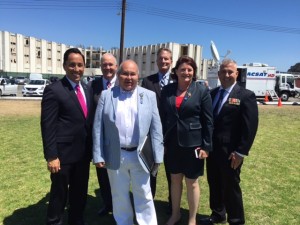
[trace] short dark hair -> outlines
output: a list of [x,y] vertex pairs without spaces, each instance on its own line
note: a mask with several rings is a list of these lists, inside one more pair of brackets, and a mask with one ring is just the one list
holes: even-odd
[[196,73],[197,75],[197,67],[196,63],[193,58],[190,57],[186,55],[184,55],[182,56],[178,59],[174,68],[172,68],[171,73],[171,77],[176,80],[178,80],[178,78],[176,74],[176,70],[178,69],[181,64],[185,63],[189,65],[193,68],[194,72],[192,80],[195,81],[197,80]]
[[67,50],[64,54],[64,60],[63,65],[65,65],[67,60],[68,60],[68,58],[71,53],[80,54],[82,56],[84,64],[85,64],[85,58],[81,51],[77,48],[71,48]]

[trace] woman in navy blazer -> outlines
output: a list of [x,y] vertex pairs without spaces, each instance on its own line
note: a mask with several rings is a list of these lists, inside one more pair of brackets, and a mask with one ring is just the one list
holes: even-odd
[[184,177],[186,182],[189,210],[189,225],[196,224],[196,215],[198,207],[200,192],[198,177],[203,175],[204,169],[204,158],[208,157],[208,153],[212,150],[212,140],[213,122],[211,98],[206,88],[202,85],[196,82],[195,83],[197,67],[195,61],[191,58],[187,56],[181,56],[178,60],[175,67],[172,71],[173,76],[178,82],[170,84],[164,87],[161,94],[161,105],[163,113],[162,118],[164,137],[164,143],[170,163],[171,179],[172,214],[166,225],[172,225],[179,221],[181,217],[180,212],[180,204],[182,192],[182,182]]

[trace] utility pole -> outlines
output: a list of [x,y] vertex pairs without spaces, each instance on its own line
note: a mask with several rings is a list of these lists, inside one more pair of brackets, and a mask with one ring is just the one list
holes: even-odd
[[120,44],[120,49],[119,64],[121,64],[123,60],[123,56],[124,42],[124,38],[125,26],[125,22],[126,6],[126,0],[122,0],[122,10],[121,27]]

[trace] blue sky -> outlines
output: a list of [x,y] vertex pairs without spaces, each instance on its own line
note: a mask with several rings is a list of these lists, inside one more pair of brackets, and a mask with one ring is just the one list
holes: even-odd
[[[235,59],[239,65],[252,62],[260,62],[274,66],[281,71],[286,71],[296,63],[300,62],[300,0],[274,0],[270,1],[262,0],[217,0],[213,1],[193,0],[127,0],[128,8],[126,15],[125,47],[129,47],[167,42],[173,42],[183,44],[197,44],[203,46],[203,57],[208,59],[212,58],[210,50],[210,40],[214,41],[221,56],[225,55],[228,50],[232,51],[229,57]],[[44,0],[0,0],[0,30],[12,32],[69,45],[79,45],[101,47],[108,50],[112,47],[119,47],[120,37],[121,17],[117,14],[120,12],[121,0],[109,0],[105,1],[97,0],[88,0],[84,1],[74,0],[54,0],[50,1]],[[253,29],[243,29],[248,25],[252,25]],[[279,32],[267,31],[279,28]]]

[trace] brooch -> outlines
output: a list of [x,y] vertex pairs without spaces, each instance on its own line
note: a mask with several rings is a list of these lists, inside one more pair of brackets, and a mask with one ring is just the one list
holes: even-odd
[[187,92],[186,96],[184,98],[185,101],[189,98],[191,97],[191,93],[189,92]]
[[234,98],[229,98],[228,100],[229,104],[236,105],[240,105],[240,99]]
[[140,104],[143,104],[143,93],[141,93],[139,94],[140,98]]

